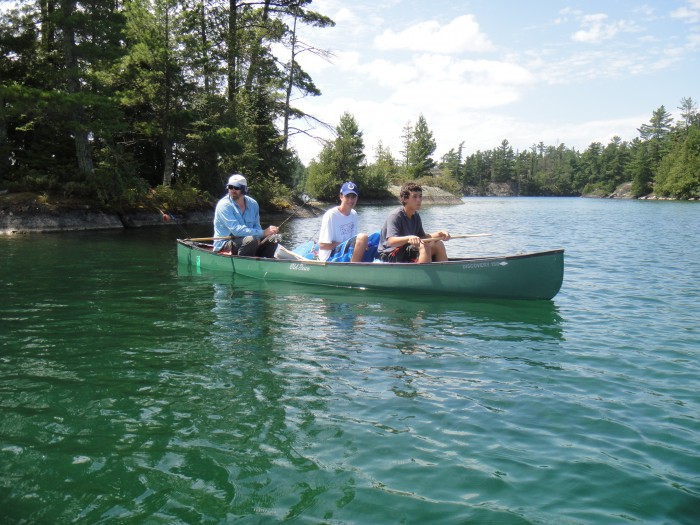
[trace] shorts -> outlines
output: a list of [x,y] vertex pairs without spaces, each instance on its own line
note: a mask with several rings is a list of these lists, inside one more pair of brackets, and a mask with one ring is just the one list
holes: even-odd
[[329,256],[328,260],[332,259],[336,255],[343,255],[347,253],[352,247],[354,250],[355,241],[356,243],[357,236],[353,236],[353,237],[341,243],[334,247]]
[[406,244],[395,249],[389,253],[379,253],[379,259],[384,262],[397,263],[413,263],[417,262],[420,251],[409,244]]
[[229,250],[230,248],[232,254],[242,256],[272,258],[274,257],[277,247],[277,242],[267,242],[263,243],[255,237],[248,236],[246,237],[236,237],[224,244],[223,250]]

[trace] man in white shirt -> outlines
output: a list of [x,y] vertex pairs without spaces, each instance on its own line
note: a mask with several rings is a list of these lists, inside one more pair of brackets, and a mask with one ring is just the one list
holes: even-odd
[[324,214],[319,235],[319,260],[325,261],[342,251],[354,246],[351,262],[361,262],[368,245],[368,237],[366,233],[357,233],[358,227],[358,216],[354,208],[358,200],[359,190],[353,182],[345,182],[340,189],[340,205],[329,210]]

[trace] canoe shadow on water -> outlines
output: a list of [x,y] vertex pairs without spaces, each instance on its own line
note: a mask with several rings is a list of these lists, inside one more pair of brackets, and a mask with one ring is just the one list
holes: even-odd
[[302,313],[311,302],[322,302],[329,308],[336,311],[357,311],[369,316],[374,311],[383,316],[418,317],[429,317],[435,319],[447,317],[453,320],[462,320],[470,324],[483,323],[498,326],[526,326],[549,338],[562,339],[562,318],[554,300],[522,300],[488,299],[414,293],[410,291],[380,291],[263,280],[237,275],[225,275],[220,272],[206,272],[199,274],[186,265],[178,265],[178,275],[183,278],[230,287],[232,297],[245,294],[278,299],[292,304],[295,311]]

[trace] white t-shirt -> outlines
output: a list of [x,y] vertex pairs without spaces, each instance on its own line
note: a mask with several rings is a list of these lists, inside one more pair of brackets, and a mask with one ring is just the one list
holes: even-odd
[[[357,235],[358,225],[358,218],[357,213],[353,208],[347,217],[341,213],[338,207],[334,207],[326,212],[323,217],[318,242],[325,243],[337,242],[341,243]],[[327,250],[319,249],[319,260],[326,261],[333,250]]]

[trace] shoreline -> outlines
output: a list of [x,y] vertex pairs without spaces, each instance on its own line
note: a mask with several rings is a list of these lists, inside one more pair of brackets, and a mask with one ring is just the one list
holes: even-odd
[[[213,224],[214,207],[210,210],[196,210],[174,214],[170,214],[172,219],[154,211],[136,211],[124,213],[112,212],[92,209],[89,205],[76,206],[69,208],[51,207],[37,199],[23,201],[21,206],[8,206],[0,207],[0,236],[9,236],[36,233],[54,233],[74,231],[92,231],[162,226],[187,226]],[[337,202],[310,201],[302,205],[295,204],[284,210],[261,210],[261,214],[266,220],[283,221],[292,218],[310,218],[320,216]],[[464,203],[461,198],[434,187],[424,186],[424,205],[456,205]],[[369,199],[361,201],[360,206],[388,206],[401,204],[398,196],[399,186],[390,186],[389,191],[394,196],[386,199]],[[631,199],[627,185],[623,185],[611,195],[584,195],[583,198]],[[480,197],[516,197],[501,189],[491,195],[484,195]],[[659,197],[652,194],[637,200],[678,200],[669,198]]]
[[[23,200],[20,204],[0,206],[0,235],[8,236],[35,233],[53,233],[75,231],[93,231],[176,225],[185,226],[213,224],[215,202],[210,210],[196,210],[179,213],[171,213],[167,216],[160,212],[139,210],[121,213],[94,209],[88,205],[66,207],[50,206],[40,200],[39,195]],[[301,218],[311,218],[322,214],[337,203],[312,201],[301,205],[292,204],[285,210],[261,210],[261,215],[267,219],[282,221],[292,217]],[[424,187],[424,203],[428,205],[454,205],[463,203],[460,198],[437,188]],[[393,197],[378,200],[370,199],[361,202],[361,206],[388,206],[400,203],[398,196],[399,186],[393,186],[388,189]]]

